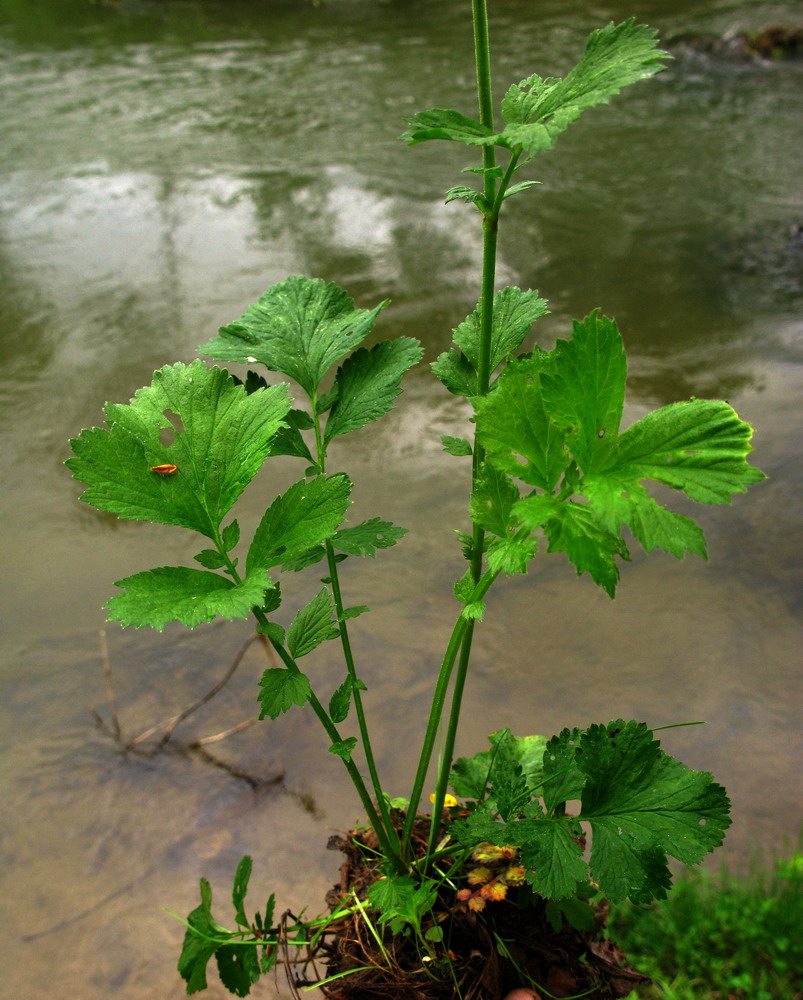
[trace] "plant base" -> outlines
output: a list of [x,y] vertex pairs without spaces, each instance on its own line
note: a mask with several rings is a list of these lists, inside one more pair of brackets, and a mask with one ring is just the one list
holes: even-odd
[[[329,1000],[375,1000],[380,997],[401,1000],[500,1000],[515,987],[529,986],[544,998],[582,996],[598,1000],[627,997],[636,986],[650,981],[629,967],[625,957],[616,944],[603,938],[608,906],[604,902],[596,908],[594,932],[580,932],[566,923],[556,932],[546,918],[543,901],[524,907],[517,905],[514,888],[510,899],[488,905],[480,915],[457,903],[452,889],[442,893],[433,913],[444,934],[434,961],[424,954],[413,935],[391,935],[375,925],[372,929],[359,911],[331,926],[319,956],[326,964],[328,977],[354,969],[353,973],[322,988]],[[327,904],[335,911],[354,892],[361,898],[378,876],[372,832],[355,830],[345,838],[333,837],[329,845],[345,854],[339,883],[327,895]],[[430,818],[421,818],[421,834],[425,834]],[[381,947],[373,932],[383,935]]]

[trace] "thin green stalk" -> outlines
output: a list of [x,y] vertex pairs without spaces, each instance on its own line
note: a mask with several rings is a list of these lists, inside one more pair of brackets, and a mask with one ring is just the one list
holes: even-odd
[[[365,716],[354,659],[345,618],[337,564],[331,541],[326,539],[325,547],[331,585],[339,626],[340,638],[349,679],[351,683],[352,698],[358,723],[362,746],[386,836],[395,848],[394,854],[398,855],[400,848],[399,838],[390,816],[386,797],[381,785]],[[325,473],[326,454],[317,405],[317,394],[310,399],[313,416],[317,465],[321,476]]]
[[[384,854],[399,872],[405,871],[405,867],[396,848],[392,845],[385,828],[377,813],[361,774],[351,759],[344,760],[344,765],[359,795],[369,821],[376,833]],[[327,712],[315,694],[310,692],[309,702],[333,744],[341,742],[342,738]],[[272,646],[289,670],[300,672],[296,662],[284,645],[276,640],[272,636],[268,636]],[[218,550],[226,561],[229,572],[237,583],[243,582],[234,564],[224,549],[219,533],[215,532],[215,540]],[[268,620],[261,608],[253,607],[252,613],[265,634]]]

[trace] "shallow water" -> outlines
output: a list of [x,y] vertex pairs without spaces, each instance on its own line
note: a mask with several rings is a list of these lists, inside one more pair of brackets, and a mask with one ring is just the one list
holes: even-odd
[[[318,7],[237,2],[24,3],[0,1],[0,329],[4,558],[0,909],[7,938],[0,973],[12,1000],[180,997],[174,966],[183,928],[159,908],[185,913],[195,905],[197,878],[205,873],[223,898],[241,853],[255,854],[254,899],[276,889],[281,907],[317,909],[339,866],[324,842],[360,816],[310,714],[299,712],[253,727],[214,748],[220,758],[266,782],[257,788],[188,754],[124,758],[94,725],[86,703],[105,711],[99,633],[114,580],[140,569],[190,558],[198,546],[178,530],[115,521],[75,502],[79,489],[63,468],[67,438],[99,421],[104,400],[124,401],[164,363],[184,359],[273,282],[296,272],[338,281],[364,306],[391,297],[380,324],[382,336],[418,335],[432,360],[476,301],[480,237],[470,211],[441,201],[468,157],[436,143],[409,150],[396,141],[405,114],[436,105],[473,109],[470,26],[463,3],[333,1]],[[630,352],[628,421],[656,405],[692,395],[725,397],[757,428],[755,460],[772,478],[732,505],[695,512],[708,534],[711,563],[633,556],[615,603],[556,560],[498,586],[478,636],[458,752],[473,753],[494,728],[543,733],[624,715],[658,725],[705,718],[706,726],[665,732],[665,744],[691,765],[714,771],[734,800],[731,855],[776,849],[800,830],[800,498],[801,244],[801,65],[710,59],[678,47],[670,70],[584,118],[538,166],[542,188],[519,202],[503,229],[499,282],[539,288],[552,304],[538,337],[545,347],[594,306],[617,318]],[[465,434],[467,415],[420,366],[395,411],[332,455],[356,482],[354,521],[379,514],[412,529],[402,544],[372,560],[345,563],[346,600],[374,608],[351,628],[376,725],[378,756],[392,794],[407,793],[437,660],[451,626],[458,555],[449,527],[465,525],[466,468],[440,451],[440,434]],[[499,85],[533,72],[564,73],[591,28],[634,12],[670,41],[687,32],[744,30],[793,21],[796,5],[730,2],[539,3],[496,0],[491,21]],[[244,622],[160,635],[106,629],[122,724],[132,734],[171,714],[220,676],[249,630]],[[183,728],[187,738],[220,731],[252,714],[261,653],[252,648],[231,685]],[[289,460],[279,460],[237,510],[245,534],[272,496],[301,473]],[[341,679],[334,647],[316,656],[316,679],[326,691]],[[288,580],[286,607],[312,596],[317,577]],[[281,995],[266,981],[255,995]]]

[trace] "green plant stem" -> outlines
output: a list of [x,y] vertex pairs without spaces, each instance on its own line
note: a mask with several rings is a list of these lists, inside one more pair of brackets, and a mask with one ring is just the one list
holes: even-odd
[[[396,856],[400,848],[399,838],[390,816],[386,796],[382,788],[376,764],[364,711],[353,654],[347,627],[336,559],[331,541],[327,538],[325,546],[331,588],[338,620],[340,639],[351,687],[353,701],[363,748],[373,788],[386,836],[394,846]],[[321,475],[325,474],[326,451],[321,426],[317,394],[310,397],[315,437],[317,466]]]
[[[397,849],[392,845],[385,828],[373,804],[370,794],[360,773],[353,761],[341,758],[364,807],[369,822],[375,831],[384,854],[398,872],[404,872],[406,868],[401,859]],[[327,712],[315,694],[310,692],[309,702],[333,744],[341,742],[342,738]],[[268,635],[271,645],[282,660],[288,670],[300,672],[294,659],[284,645]],[[226,561],[229,572],[237,583],[243,582],[234,565],[224,548],[217,528],[214,540],[218,550]],[[253,607],[252,612],[263,633],[267,635],[268,619],[260,607]]]
[[[409,807],[401,837],[402,857],[406,859],[411,842],[411,837],[417,806],[421,796],[429,767],[446,699],[453,668],[470,622],[460,614],[454,626],[440,669],[430,711],[427,727],[411,794]],[[488,570],[475,588],[470,598],[471,602],[482,600],[499,573]]]

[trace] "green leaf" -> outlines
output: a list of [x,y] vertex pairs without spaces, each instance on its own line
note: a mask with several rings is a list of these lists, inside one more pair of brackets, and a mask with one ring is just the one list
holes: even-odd
[[569,463],[569,457],[565,450],[563,433],[546,409],[542,395],[540,377],[550,364],[550,356],[538,351],[532,358],[510,363],[497,381],[495,390],[487,397],[476,400],[477,439],[486,449],[488,462],[501,471],[551,492]]
[[734,494],[745,492],[747,487],[766,478],[761,471],[747,463],[746,456],[752,450],[749,442],[753,432],[751,427],[739,418],[731,406],[723,401],[694,399],[669,405],[645,416],[620,435],[616,448],[601,471],[634,481],[650,478],[681,490],[694,500],[712,504],[728,504]]
[[270,668],[265,670],[259,683],[261,688],[258,699],[262,707],[259,718],[263,719],[266,715],[273,719],[287,711],[294,705],[303,706],[312,694],[309,678],[299,671],[282,668]]
[[593,837],[590,871],[604,893],[614,902],[627,897],[641,902],[664,897],[669,881],[665,858],[667,854],[688,865],[698,864],[708,852],[719,846],[730,823],[728,799],[724,789],[706,772],[695,772],[661,750],[651,731],[642,723],[617,721],[604,726],[591,726],[581,738],[575,761],[586,778],[580,818],[591,822]]
[[271,447],[271,456],[284,455],[301,458],[312,465],[315,461],[300,431],[310,429],[313,425],[312,417],[304,410],[298,409],[291,409],[285,419],[285,426],[278,432]]
[[439,355],[435,362],[431,364],[432,371],[436,376],[452,394],[465,396],[470,398],[476,396],[479,391],[477,373],[469,360],[459,351],[452,349]]
[[378,517],[376,517],[352,527],[348,527],[340,530],[332,537],[332,545],[338,551],[357,556],[375,557],[377,550],[391,547],[408,532],[408,529],[397,526]]
[[334,283],[294,275],[273,286],[235,322],[221,328],[217,337],[198,349],[217,359],[247,363],[260,362],[271,370],[282,372],[300,385],[312,399],[322,379],[332,366],[361,343],[371,330],[377,316],[387,303],[382,303],[373,310],[355,309],[352,299]]
[[401,392],[401,379],[405,371],[420,361],[423,351],[418,341],[412,338],[404,337],[393,340],[382,341],[370,349],[361,348],[349,357],[338,370],[336,380],[338,395],[333,405],[325,428],[324,443],[328,444],[333,437],[357,429],[381,416],[392,408],[394,400]]
[[[588,868],[582,856],[582,849],[573,837],[569,823],[546,820],[535,821],[527,827],[526,842],[522,845],[521,862],[528,870],[527,877],[536,892],[549,899],[561,899],[573,896],[577,883],[587,878]],[[519,824],[507,824],[509,829]]]
[[506,125],[500,138],[512,147],[522,147],[529,156],[551,149],[562,132],[588,109],[608,101],[624,87],[654,74],[662,69],[661,60],[669,57],[656,46],[655,31],[630,19],[618,25],[611,24],[589,35],[582,58],[564,79],[531,76],[510,88],[502,101],[502,112]]
[[230,937],[230,933],[216,923],[211,914],[212,891],[207,879],[201,879],[201,904],[188,915],[187,922],[189,926],[185,933],[181,952],[178,963],[178,971],[187,984],[187,993],[192,994],[207,988],[206,969],[208,963],[220,946],[220,939]]
[[504,141],[489,128],[474,119],[470,118],[455,110],[436,108],[421,112],[404,120],[411,126],[401,137],[407,144],[412,145],[428,140],[439,139],[454,141],[470,145],[505,145]]
[[527,572],[528,565],[536,555],[538,546],[537,539],[531,536],[527,538],[498,538],[492,541],[487,550],[488,567],[495,572],[502,572],[507,575],[522,574]]
[[252,608],[262,606],[269,579],[267,573],[259,569],[252,571],[239,585],[215,573],[184,567],[161,567],[124,578],[115,583],[125,591],[111,598],[104,606],[109,612],[108,620],[121,622],[124,628],[132,625],[138,628],[149,626],[161,631],[167,623],[177,621],[191,628],[220,616],[228,620],[248,618]]
[[223,529],[221,536],[224,550],[228,552],[235,548],[239,541],[240,537],[240,527],[238,522],[235,518],[228,526]]
[[254,943],[240,943],[221,946],[216,953],[216,960],[221,981],[229,992],[239,997],[244,997],[248,995],[251,987],[260,977],[260,965],[257,952],[259,946]]
[[[221,521],[261,466],[289,408],[285,384],[248,394],[221,368],[208,369],[199,359],[188,366],[178,364],[155,371],[152,385],[138,390],[129,405],[107,404],[105,410],[108,427],[85,430],[71,442],[74,457],[66,461],[75,478],[89,486],[80,499],[123,518],[186,526],[213,539]],[[164,464],[177,467],[173,474],[161,475],[151,469]],[[162,433],[170,433],[174,439],[167,445],[162,444]]]
[[546,739],[541,736],[516,737],[506,728],[493,733],[488,737],[492,747],[469,758],[455,759],[450,775],[450,785],[458,797],[479,800],[483,798],[488,786],[506,780],[504,775],[518,771],[524,778],[529,794],[533,795],[540,786],[543,775],[543,765]]
[[239,925],[246,927],[251,927],[244,911],[244,903],[252,870],[252,857],[244,856],[239,863],[234,878],[232,893],[232,902],[235,910],[236,920]]
[[358,741],[356,737],[352,737],[333,743],[328,749],[329,752],[338,756],[346,762],[350,762],[352,753],[356,746]]
[[193,557],[198,562],[207,569],[218,569],[226,565],[226,559],[217,549],[205,549]]
[[[494,295],[489,374],[493,373],[500,364],[508,358],[510,354],[520,346],[535,321],[548,313],[547,302],[538,296],[538,291],[524,290],[510,286],[502,289]],[[453,331],[453,340],[470,362],[474,370],[479,370],[481,331],[481,304]]]
[[344,609],[341,615],[339,616],[338,621],[343,621],[356,618],[372,610],[367,606],[362,605],[358,606],[354,606]]
[[615,445],[623,409],[627,364],[621,337],[615,322],[594,311],[581,322],[574,321],[572,340],[558,340],[552,355],[553,363],[549,371],[542,374],[540,381],[544,404],[552,419],[560,426],[577,464],[586,473],[592,472],[605,462],[606,457]]
[[[548,543],[548,552],[563,551],[575,566],[578,576],[587,571],[594,581],[613,598],[619,578],[619,570],[616,561],[617,556],[625,560],[630,558],[626,544],[621,537],[608,531],[599,521],[589,507],[570,502],[555,505],[554,514],[543,524]],[[523,511],[527,500],[516,505],[516,512],[522,516],[522,521],[528,523]]]
[[290,626],[288,634],[288,649],[295,660],[306,655],[323,642],[337,637],[340,633],[334,618],[334,601],[329,591],[324,587],[312,601],[298,612]]
[[320,544],[335,533],[350,504],[351,483],[346,476],[340,474],[331,476],[319,476],[309,481],[299,481],[272,503],[263,516],[254,536],[248,553],[247,566],[269,568],[297,557]]
[[473,453],[472,445],[468,439],[459,437],[455,437],[448,435],[441,435],[441,442],[443,446],[443,450],[455,457],[471,456]]
[[503,199],[504,200],[533,186],[539,185],[543,182],[533,181],[525,181],[512,186],[507,189],[504,194]]
[[520,499],[519,490],[508,476],[487,463],[483,466],[470,502],[470,513],[473,522],[484,529],[502,538],[506,538],[510,527],[519,523],[517,518],[512,513],[514,504]]
[[277,623],[267,622],[263,625],[257,625],[257,632],[265,635],[270,639],[280,645],[284,645],[286,637],[285,629]]
[[335,691],[330,699],[328,709],[331,720],[336,725],[342,723],[347,717],[349,713],[352,688],[351,680],[348,677]]
[[445,198],[445,203],[447,204],[455,200],[462,200],[475,205],[482,212],[487,211],[490,207],[483,193],[473,188],[462,185],[451,187],[446,193]]

